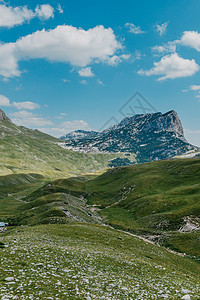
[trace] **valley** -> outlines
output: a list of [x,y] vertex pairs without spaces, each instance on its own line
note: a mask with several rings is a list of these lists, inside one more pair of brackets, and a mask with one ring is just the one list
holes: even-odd
[[[199,281],[200,237],[200,185],[199,181],[200,171],[200,161],[198,156],[168,159],[139,164],[136,160],[127,166],[124,162],[128,153],[114,152],[85,153],[61,148],[59,140],[40,132],[17,126],[5,119],[0,121],[1,172],[0,181],[0,221],[10,224],[0,235],[0,258],[1,262],[0,291],[0,299],[164,299],[199,299],[200,289]],[[199,150],[196,148],[189,151],[195,154]],[[111,167],[109,162],[117,163]]]

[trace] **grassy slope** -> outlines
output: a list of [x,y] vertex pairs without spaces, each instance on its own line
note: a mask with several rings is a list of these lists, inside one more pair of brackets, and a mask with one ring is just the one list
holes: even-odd
[[69,176],[93,172],[107,167],[110,159],[117,157],[120,155],[106,154],[91,154],[79,153],[65,150],[56,144],[60,141],[36,130],[31,130],[24,127],[19,127],[11,123],[4,121],[0,121],[0,174],[3,175],[21,173],[36,173],[44,175],[53,179],[60,177],[69,177]]
[[189,216],[195,222],[199,223],[200,208],[200,184],[199,180],[200,172],[200,159],[185,159],[183,160],[171,160],[162,161],[129,167],[124,167],[110,170],[106,173],[93,179],[87,180],[83,178],[58,179],[52,183],[51,187],[47,188],[44,186],[26,197],[26,201],[30,202],[35,201],[39,198],[50,195],[51,199],[55,199],[55,195],[60,193],[77,197],[84,197],[91,210],[98,209],[105,222],[109,223],[116,228],[131,231],[141,235],[151,236],[155,240],[178,251],[185,252],[191,255],[200,256],[199,237],[199,232],[193,233],[182,233],[178,231],[184,224],[184,218]]
[[192,299],[199,299],[200,288],[199,283],[200,266],[195,262],[168,252],[164,248],[155,246],[124,233],[103,226],[93,225],[76,224],[71,225],[50,225],[19,228],[9,231],[5,234],[0,236],[0,241],[9,246],[4,249],[0,249],[1,270],[0,277],[0,297],[13,300],[16,295],[20,299],[162,299],[168,295],[168,299],[180,299],[186,294],[190,294]]
[[[11,177],[0,176],[0,217],[5,219],[11,215],[15,217],[15,222],[20,224],[55,223],[74,221],[77,214],[77,221],[88,221],[88,210],[85,203],[81,205],[80,196],[84,196],[89,205],[99,205],[101,216],[109,223],[118,228],[133,231],[140,234],[152,235],[165,245],[177,250],[186,252],[192,255],[200,255],[197,233],[188,235],[188,243],[187,247],[185,242],[187,235],[177,231],[183,223],[183,217],[189,216],[199,223],[200,207],[199,203],[200,193],[200,185],[199,181],[200,169],[200,159],[162,161],[123,168],[111,169],[106,173],[92,180],[79,180],[72,179],[56,180],[51,188],[36,189],[48,180],[58,177],[65,177],[87,173],[106,167],[112,155],[97,154],[93,155],[67,151],[55,144],[57,140],[43,133],[16,126],[7,122],[0,121],[0,148],[1,152],[0,163],[1,175],[11,173]],[[34,182],[13,184],[2,187],[2,182],[12,181],[17,173],[31,173],[45,174],[45,178],[36,178]],[[21,208],[21,200],[34,201],[34,206],[30,208],[25,202]],[[77,199],[66,200],[67,194],[71,194]],[[33,190],[37,190],[33,195],[24,200],[23,197],[31,194]],[[91,216],[90,221],[95,221],[96,216]],[[25,175],[19,174],[18,180]],[[72,215],[66,215],[66,211]],[[46,198],[47,194],[52,194]]]
[[[15,124],[4,121],[0,121],[0,220],[5,220],[12,215],[15,216],[19,211],[18,209],[22,203],[24,197],[44,184],[48,180],[54,180],[55,178],[75,176],[82,174],[90,173],[96,171],[97,173],[108,166],[110,160],[118,155],[106,154],[87,154],[68,151],[57,145],[59,140],[38,131],[16,126]],[[44,204],[42,208],[38,206],[36,210],[31,209],[23,217],[33,223],[38,223],[38,219],[46,219],[54,217],[62,217],[62,223],[66,217],[65,211],[66,207],[66,197],[57,193],[55,198],[42,203]],[[82,212],[83,207],[79,200],[80,210],[75,203],[69,210],[75,210],[74,214],[79,214],[79,220],[91,221],[87,211]],[[56,222],[55,218],[50,221]],[[60,209],[62,206],[62,212]]]
[[0,220],[5,220],[9,217],[15,215],[15,213],[18,213],[18,208],[22,205],[24,196],[32,192],[37,189],[42,185],[45,183],[45,178],[42,176],[38,174],[14,174],[12,175],[1,176],[0,179]]
[[[187,160],[180,160],[164,161],[131,167],[112,170],[88,183],[88,187],[93,192],[89,197],[90,204],[97,204],[104,208],[100,212],[106,219],[111,224],[117,228],[134,231],[138,234],[153,235],[155,240],[177,251],[184,252],[191,255],[200,256],[200,247],[199,243],[200,233],[199,231],[192,233],[184,233],[177,231],[185,224],[184,218],[189,216],[191,220],[193,220],[200,225],[200,179],[200,159],[189,159]],[[111,172],[113,176],[109,176]]]

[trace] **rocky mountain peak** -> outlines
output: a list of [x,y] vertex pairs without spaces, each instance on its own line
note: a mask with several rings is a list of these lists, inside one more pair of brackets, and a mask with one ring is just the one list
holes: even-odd
[[[135,115],[134,116],[123,119],[120,123],[114,126],[116,128],[120,128],[127,127],[131,128],[131,127],[137,130],[145,132],[150,131],[158,132],[163,131],[167,131],[175,133],[180,138],[184,139],[184,134],[182,124],[179,118],[177,113],[173,110],[172,110],[164,114],[161,113],[161,112],[145,114]],[[113,127],[109,129],[113,130]]]
[[6,115],[4,111],[0,109],[0,121],[3,120],[11,123],[12,122]]
[[[125,164],[132,163],[133,161],[141,163],[156,160],[169,158],[186,153],[189,151],[196,151],[197,147],[189,144],[185,139],[182,125],[177,113],[173,110],[166,113],[156,112],[158,113],[141,114],[125,118],[119,123],[101,132],[79,131],[66,135],[65,139],[65,144],[68,149],[85,152],[123,153],[125,153],[127,157],[124,162]],[[131,161],[130,159],[131,155],[135,158]]]

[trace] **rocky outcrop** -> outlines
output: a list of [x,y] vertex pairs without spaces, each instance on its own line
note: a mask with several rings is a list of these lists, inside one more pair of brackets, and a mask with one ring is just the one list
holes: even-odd
[[196,150],[198,149],[187,142],[184,136],[183,128],[180,120],[176,112],[172,110],[164,114],[160,113],[137,115],[124,119],[119,123],[101,132],[93,132],[76,131],[70,134],[66,135],[66,140],[65,140],[67,148],[78,151],[89,152],[110,152],[115,153],[120,152],[127,153],[131,153],[135,155],[137,162],[145,162],[169,158],[179,155],[185,154],[187,151]]
[[0,109],[0,121],[3,120],[11,123],[12,122],[6,115],[3,110]]

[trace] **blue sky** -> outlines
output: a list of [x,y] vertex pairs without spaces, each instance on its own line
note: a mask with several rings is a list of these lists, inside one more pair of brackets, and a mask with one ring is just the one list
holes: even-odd
[[[200,146],[200,126],[199,122],[200,104],[200,22],[199,18],[200,4],[199,0],[137,1],[62,1],[45,1],[35,4],[31,1],[0,1],[0,34],[1,38],[0,53],[0,108],[4,110],[16,124],[39,129],[52,135],[59,136],[76,129],[88,129],[99,130],[111,118],[120,121],[123,117],[119,110],[130,97],[138,91],[157,111],[165,112],[174,109],[179,114],[189,141]],[[142,113],[141,109],[134,109],[136,113]]]

